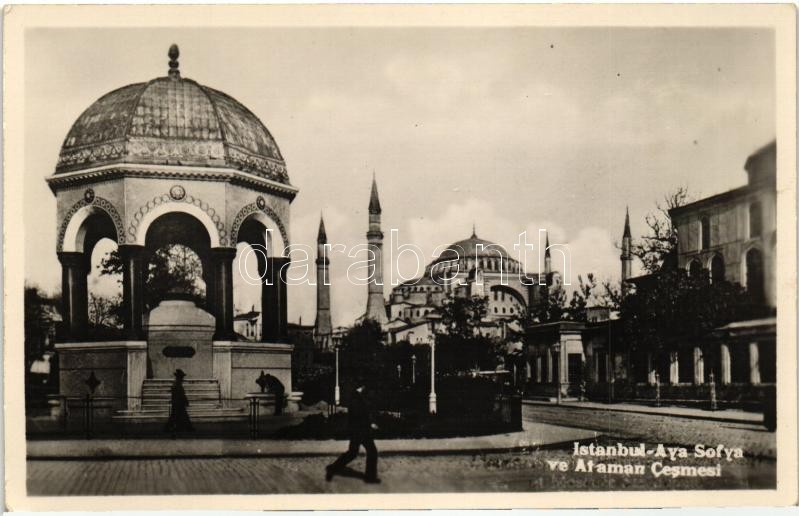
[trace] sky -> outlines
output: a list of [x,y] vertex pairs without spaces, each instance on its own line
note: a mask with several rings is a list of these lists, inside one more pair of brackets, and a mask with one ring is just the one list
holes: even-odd
[[[526,230],[533,244],[539,228],[548,230],[551,242],[569,246],[572,284],[578,274],[594,273],[601,279],[619,280],[619,245],[626,206],[630,210],[633,238],[645,232],[644,218],[666,194],[683,185],[694,200],[745,184],[745,157],[775,138],[775,73],[773,32],[756,29],[506,28],[347,28],[131,29],[32,29],[27,31],[25,53],[25,171],[26,280],[52,293],[60,289],[60,266],[57,260],[55,199],[44,180],[53,173],[63,138],[82,111],[102,95],[124,85],[166,75],[169,44],[179,44],[181,75],[230,94],[254,112],[272,132],[286,161],[291,183],[300,190],[291,207],[290,242],[314,247],[321,212],[324,216],[329,241],[350,247],[365,242],[371,177],[376,176],[382,205],[386,272],[393,268],[409,278],[416,266],[408,253],[396,265],[388,262],[390,229],[398,230],[398,242],[418,245],[429,261],[439,247],[470,236],[474,224],[479,237],[504,245],[512,254],[520,233]],[[331,255],[333,325],[348,325],[365,310],[367,286],[350,284],[344,276],[348,267],[358,259]],[[312,324],[315,312],[315,286],[289,286],[289,320]],[[248,309],[257,302],[257,290],[238,279],[234,286],[237,309]],[[112,279],[90,275],[90,290],[104,294],[116,287]],[[538,257],[532,252],[525,266],[530,273],[538,270]],[[94,262],[110,247],[95,249]]]

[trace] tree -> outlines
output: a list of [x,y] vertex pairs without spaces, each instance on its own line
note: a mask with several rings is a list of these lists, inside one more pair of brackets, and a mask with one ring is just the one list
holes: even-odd
[[686,347],[692,347],[716,328],[737,320],[760,316],[756,303],[745,289],[739,285],[724,281],[709,282],[707,273],[691,276],[683,268],[662,269],[658,274],[650,275],[646,281],[639,282],[634,292],[625,296],[621,303],[621,310],[625,340],[635,350],[652,352],[657,356]]
[[121,296],[108,297],[100,296],[92,293],[89,295],[88,314],[89,324],[95,327],[117,328],[121,327],[121,307],[122,301]]
[[26,375],[34,361],[42,359],[46,350],[52,322],[49,307],[54,304],[54,300],[48,298],[38,287],[26,285],[24,289],[24,358]]
[[436,311],[441,315],[442,326],[446,329],[447,334],[460,339],[465,340],[473,337],[479,334],[479,328],[488,311],[487,303],[487,299],[483,297],[454,297],[450,296],[444,300],[441,306]]
[[578,289],[573,292],[568,311],[568,320],[587,322],[587,308],[592,302],[596,303],[598,301],[597,294],[598,287],[593,273],[588,273],[585,280],[578,274]]
[[675,255],[677,247],[677,233],[669,215],[669,210],[685,205],[689,200],[687,189],[683,187],[679,187],[671,193],[665,196],[663,201],[656,204],[656,211],[646,215],[645,222],[649,229],[649,234],[642,236],[640,240],[634,242],[631,249],[632,254],[640,260],[645,270],[649,273],[658,272],[666,261]]
[[531,324],[558,321],[562,320],[566,312],[567,296],[564,288],[559,283],[546,288],[543,301],[531,311],[527,321],[522,326]]
[[620,310],[622,299],[623,298],[621,285],[607,280],[602,283],[603,292],[601,296],[602,303],[612,311],[616,311]]
[[376,384],[384,373],[384,369],[382,357],[383,346],[382,337],[382,331],[379,323],[367,318],[352,327],[343,338],[340,353],[342,377],[356,383],[365,380],[369,383]]
[[[199,257],[190,247],[180,244],[172,244],[157,249],[150,257],[147,268],[147,275],[145,279],[145,309],[151,309],[157,306],[168,294],[179,293],[193,297],[199,303],[205,296],[205,290],[202,280],[202,263]],[[119,283],[122,281],[123,264],[117,249],[105,255],[99,266],[102,275],[119,275]]]
[[486,370],[495,368],[500,362],[500,358],[504,350],[504,344],[498,339],[482,334],[480,330],[487,312],[487,297],[448,297],[437,311],[441,315],[442,329],[436,336],[437,369],[443,373],[453,373],[476,369]]

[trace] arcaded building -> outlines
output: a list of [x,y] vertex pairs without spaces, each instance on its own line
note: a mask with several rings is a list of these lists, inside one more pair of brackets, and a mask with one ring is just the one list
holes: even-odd
[[724,280],[742,285],[762,308],[763,317],[746,321],[735,322],[717,330],[715,334],[719,349],[712,363],[706,363],[698,346],[691,357],[674,357],[669,377],[674,382],[689,381],[699,383],[707,379],[710,370],[715,370],[717,379],[723,384],[755,384],[776,382],[776,236],[777,230],[776,193],[776,142],[771,142],[748,157],[744,165],[748,181],[744,186],[672,209],[670,215],[678,233],[678,266],[695,275],[706,269],[711,281]]

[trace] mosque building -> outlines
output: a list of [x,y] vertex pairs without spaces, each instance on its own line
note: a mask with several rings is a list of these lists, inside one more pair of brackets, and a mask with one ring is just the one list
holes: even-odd
[[[369,204],[369,224],[366,236],[371,251],[369,262],[370,277],[366,312],[357,320],[371,319],[379,323],[387,335],[388,342],[408,341],[413,344],[430,344],[438,331],[441,317],[439,311],[448,297],[486,297],[488,304],[482,328],[485,334],[504,337],[507,328],[518,316],[539,303],[545,298],[548,287],[558,280],[558,275],[552,271],[550,251],[546,251],[544,273],[526,273],[521,263],[512,257],[501,245],[478,237],[474,227],[470,237],[453,243],[425,267],[424,273],[393,288],[387,302],[383,294],[381,207],[376,182],[373,178]],[[324,349],[331,333],[330,322],[329,286],[317,280],[317,347]],[[330,263],[320,249],[317,262],[317,273],[320,278]],[[320,222],[320,247],[325,226]]]

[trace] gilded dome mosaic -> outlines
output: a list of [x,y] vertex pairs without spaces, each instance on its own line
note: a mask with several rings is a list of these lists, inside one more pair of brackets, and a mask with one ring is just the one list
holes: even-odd
[[82,113],[70,129],[62,146],[55,174],[61,174],[77,170],[119,163],[231,168],[289,185],[284,159],[274,139],[262,122],[246,107],[227,94],[179,76],[177,47],[173,45],[169,50],[170,67],[168,76],[122,87],[103,96]]

